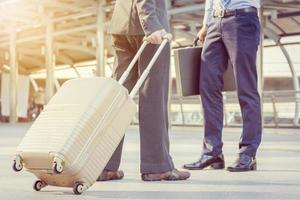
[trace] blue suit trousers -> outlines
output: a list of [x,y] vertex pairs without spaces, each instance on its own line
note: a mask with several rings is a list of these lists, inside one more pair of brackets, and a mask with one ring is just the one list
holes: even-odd
[[238,97],[243,119],[243,130],[239,144],[239,153],[251,156],[255,156],[258,148],[261,142],[262,132],[260,96],[257,89],[257,80],[256,59],[257,51],[260,39],[260,23],[257,15],[254,11],[253,13],[241,13],[234,16],[223,18],[213,18],[208,25],[208,30],[204,44],[202,54],[201,68],[200,87],[202,105],[204,110],[205,124],[205,131],[203,145],[203,154],[208,155],[215,156],[222,153],[223,104],[222,92],[223,84],[223,74],[226,69],[228,60],[231,62],[234,69],[237,87]]

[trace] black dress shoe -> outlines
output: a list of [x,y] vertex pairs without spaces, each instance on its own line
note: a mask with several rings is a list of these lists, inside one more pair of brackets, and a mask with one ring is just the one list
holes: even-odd
[[237,160],[232,165],[227,168],[228,171],[233,172],[240,172],[256,170],[257,169],[257,165],[255,157],[252,157],[244,154],[240,154]]
[[210,166],[211,168],[216,169],[224,169],[225,165],[224,161],[224,157],[223,154],[219,154],[221,155],[215,156],[202,155],[202,156],[199,161],[195,162],[196,163],[186,164],[183,167],[183,168],[191,170],[201,170],[205,168]]

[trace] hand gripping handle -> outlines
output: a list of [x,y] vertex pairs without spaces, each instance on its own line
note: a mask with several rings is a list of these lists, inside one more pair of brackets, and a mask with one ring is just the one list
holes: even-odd
[[138,80],[136,84],[132,90],[130,94],[130,97],[133,98],[137,93],[142,85],[146,79],[150,72],[150,71],[154,65],[158,58],[161,53],[166,45],[166,44],[172,40],[172,34],[168,33],[162,37],[163,39],[163,40],[158,49],[156,52],[148,65]]
[[198,46],[198,43],[200,39],[198,38],[200,37],[196,37],[193,41],[193,45],[191,46],[195,47]]
[[[157,60],[162,51],[166,45],[166,44],[172,40],[172,34],[168,33],[163,36],[162,37],[163,40],[159,47],[157,51],[154,55],[150,62],[139,79],[134,87],[131,92],[130,95],[132,98],[136,95],[142,84],[143,84],[150,72],[150,71]],[[130,73],[130,72],[133,68],[146,47],[149,43],[145,38],[141,46],[131,62],[128,67],[125,71],[121,77],[118,82],[123,85],[125,81],[128,77]]]

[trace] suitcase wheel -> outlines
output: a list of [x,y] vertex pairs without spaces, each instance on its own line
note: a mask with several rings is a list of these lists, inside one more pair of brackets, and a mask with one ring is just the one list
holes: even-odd
[[85,187],[82,183],[78,182],[74,184],[76,185],[73,186],[73,190],[74,194],[78,195],[82,194],[83,191],[85,191]]
[[23,165],[22,160],[20,156],[16,156],[15,160],[14,158],[13,166],[12,167],[14,171],[18,172],[22,170],[23,169]]
[[57,161],[54,161],[53,168],[54,173],[59,174],[63,172],[64,168],[61,162]]
[[44,181],[38,180],[34,183],[33,188],[35,191],[39,191],[43,188],[47,186],[47,185]]

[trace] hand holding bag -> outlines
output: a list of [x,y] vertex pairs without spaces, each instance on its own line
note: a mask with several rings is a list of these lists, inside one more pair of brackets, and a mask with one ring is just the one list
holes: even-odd
[[[201,61],[201,57],[202,47],[197,45],[199,39],[197,37],[191,47],[182,48],[174,50],[175,67],[176,75],[176,80],[177,90],[179,93],[179,95],[184,97],[189,96],[200,95],[200,77]],[[236,87],[234,74],[232,64],[228,61],[228,66],[225,72],[223,77],[224,83],[223,91],[232,91],[236,90]]]

